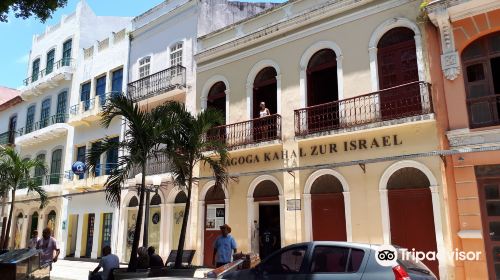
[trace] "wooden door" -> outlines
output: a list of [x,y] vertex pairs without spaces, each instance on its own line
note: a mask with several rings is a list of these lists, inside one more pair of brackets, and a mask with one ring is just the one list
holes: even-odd
[[500,269],[496,268],[500,266],[500,179],[492,179],[488,180],[482,180],[478,181],[479,192],[481,208],[481,212],[483,228],[483,234],[485,245],[485,249],[487,258],[488,268],[490,279],[500,279]]
[[[391,235],[391,244],[400,246],[406,248],[411,251],[413,248],[417,251],[428,252],[437,252],[436,238],[434,222],[432,199],[430,189],[426,188],[409,189],[389,189],[388,195]],[[427,261],[422,261],[430,268],[437,277],[438,275],[438,261]]]
[[314,241],[347,241],[346,226],[345,213],[344,198],[342,193],[331,193],[327,194],[311,194],[311,201],[312,223],[313,234],[312,236]]
[[88,225],[87,232],[87,241],[86,248],[85,257],[89,258],[92,256],[91,255],[93,244],[94,228],[95,214],[90,214],[89,213],[87,227]]
[[211,202],[207,202],[205,206],[205,214],[204,237],[204,258],[203,262],[204,266],[213,267],[213,259],[214,243],[217,238],[221,234],[219,226],[223,225],[225,222],[225,210],[224,201],[213,201]]
[[390,119],[395,117],[413,114],[422,110],[421,102],[420,89],[418,82],[411,86],[406,86],[401,88],[389,90],[384,90],[409,83],[418,81],[418,68],[417,63],[415,41],[411,40],[382,47],[378,51],[378,66],[379,84],[380,92],[379,97],[380,111],[383,119]]

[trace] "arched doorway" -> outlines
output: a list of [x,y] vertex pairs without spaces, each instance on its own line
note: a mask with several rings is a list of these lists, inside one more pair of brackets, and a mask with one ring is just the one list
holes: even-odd
[[131,250],[135,232],[136,223],[139,203],[137,197],[133,196],[128,203],[126,209],[127,209],[126,214],[127,212],[126,243],[125,256],[125,260],[129,260],[130,258]]
[[[26,240],[28,243],[31,238],[32,238],[33,233],[35,230],[38,231],[38,223],[39,215],[37,211],[35,211],[30,217],[29,222],[28,220],[29,224]],[[39,235],[40,237],[40,232]]]
[[279,197],[280,193],[278,188],[274,182],[270,180],[265,180],[259,183],[258,183],[253,192],[254,209],[249,209],[249,211],[254,211],[254,226],[252,234],[252,245],[253,249],[257,248],[256,244],[259,244],[258,250],[261,260],[277,250],[281,248],[281,221]]
[[326,174],[317,178],[312,184],[310,194],[311,192],[312,237],[313,241],[324,241],[328,240],[339,241],[347,241],[346,220],[344,199],[342,183],[334,175]]
[[[339,99],[337,73],[337,64],[336,55],[334,51],[330,49],[323,49],[316,52],[311,58],[307,66],[307,107],[328,103]],[[334,105],[323,110],[310,110],[308,113],[308,129],[314,131],[321,131],[335,128],[339,122],[339,109],[338,104],[331,104]]]
[[16,218],[15,226],[14,243],[14,248],[16,249],[20,249],[22,244],[21,245],[22,239],[22,229],[24,222],[24,217],[22,213],[19,213]]
[[266,106],[269,110],[271,114],[277,114],[277,78],[276,80],[277,73],[274,67],[266,67],[259,71],[254,80],[253,85],[253,118],[260,118],[260,103],[265,102]]
[[47,220],[46,227],[50,228],[52,233],[52,237],[54,237],[56,234],[55,229],[56,231],[56,212],[53,210],[51,210],[48,215],[47,218]]
[[496,32],[478,39],[465,48],[461,55],[464,72],[464,79],[467,95],[467,105],[469,113],[469,122],[471,128],[490,126],[500,124],[500,47],[498,43],[500,40],[500,32]]
[[178,248],[181,229],[182,228],[182,224],[184,217],[185,205],[187,201],[187,196],[185,192],[183,191],[179,191],[176,196],[174,201],[172,223],[172,250],[176,250]]
[[384,34],[380,39],[377,46],[377,56],[380,95],[379,94],[380,112],[382,119],[390,119],[399,116],[414,114],[422,110],[420,91],[420,85],[417,83],[388,91],[387,89],[418,81],[419,80],[415,38],[415,34],[413,30],[405,27],[395,27]]
[[162,202],[161,198],[159,194],[154,194],[150,201],[149,217],[148,226],[148,246],[153,246],[156,250],[156,252],[159,252],[160,240],[160,227],[161,223],[160,222],[163,217],[161,217],[161,206]]
[[[412,167],[404,167],[394,172],[389,178],[387,183],[390,224],[390,233],[391,243],[412,250],[427,252],[437,252],[436,236],[432,198],[429,179],[423,172],[416,168]],[[437,275],[439,275],[438,265],[438,261],[430,261],[424,260],[423,262]]]
[[206,266],[212,266],[213,254],[213,246],[215,239],[219,236],[220,232],[219,227],[225,223],[225,199],[225,195],[224,190],[220,187],[212,186],[207,192],[205,198],[205,212],[204,235],[204,257],[203,264]]
[[211,108],[216,110],[222,113],[224,117],[224,121],[226,118],[226,86],[224,82],[220,81],[214,84],[210,89],[207,98],[207,108]]

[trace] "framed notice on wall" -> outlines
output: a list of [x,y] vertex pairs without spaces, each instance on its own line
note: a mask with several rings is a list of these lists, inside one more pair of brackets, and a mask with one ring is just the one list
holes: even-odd
[[222,226],[225,222],[225,210],[224,205],[207,205],[206,222],[206,230],[219,230],[221,225]]

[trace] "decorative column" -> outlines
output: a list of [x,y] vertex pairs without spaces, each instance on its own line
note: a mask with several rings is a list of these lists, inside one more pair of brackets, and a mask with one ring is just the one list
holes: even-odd
[[389,216],[388,195],[388,190],[386,189],[379,189],[380,199],[381,212],[381,216],[383,235],[383,240],[384,244],[390,244],[390,220]]
[[347,242],[352,242],[352,228],[351,211],[351,207],[350,192],[348,191],[344,191],[343,194],[345,211],[346,229]]
[[307,241],[312,241],[312,221],[311,200],[311,194],[307,193],[309,194],[303,194],[304,203],[303,201],[304,209],[304,217],[305,225],[304,223],[305,229],[305,240],[303,241],[309,242]]
[[97,258],[100,251],[101,247],[100,241],[101,237],[100,231],[101,227],[101,218],[102,214],[98,212],[95,213],[93,237],[92,246],[91,256],[92,260]]
[[452,80],[456,79],[461,72],[458,52],[456,51],[455,46],[453,32],[450,21],[448,13],[446,9],[443,8],[436,11],[435,25],[439,27],[441,38],[441,45],[442,51],[441,60],[441,64],[444,75],[447,79]]
[[84,218],[84,214],[83,213],[79,213],[78,215],[77,232],[76,241],[75,258],[80,258],[82,254],[81,253],[82,248],[81,247],[83,231]]

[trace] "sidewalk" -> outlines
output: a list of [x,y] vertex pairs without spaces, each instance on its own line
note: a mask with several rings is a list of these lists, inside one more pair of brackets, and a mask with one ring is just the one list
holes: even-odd
[[[93,270],[97,267],[98,263],[96,262],[75,261],[71,260],[59,260],[55,263],[53,263],[53,268],[51,272],[51,280],[87,280],[88,278],[89,271]],[[125,267],[123,264],[121,267]]]

